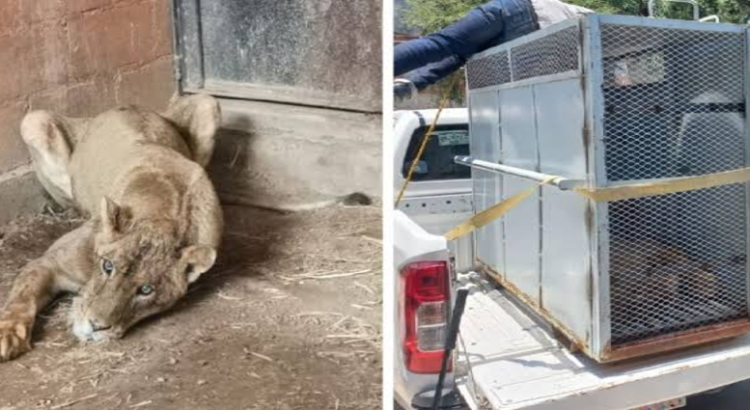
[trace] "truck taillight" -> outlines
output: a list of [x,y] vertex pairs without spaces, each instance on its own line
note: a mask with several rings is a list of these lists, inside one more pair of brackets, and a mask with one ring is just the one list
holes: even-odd
[[418,262],[407,265],[402,271],[403,291],[403,310],[405,318],[405,335],[403,347],[405,363],[408,370],[415,373],[439,373],[447,330],[450,297],[449,282],[449,272],[446,262],[442,261],[435,262]]

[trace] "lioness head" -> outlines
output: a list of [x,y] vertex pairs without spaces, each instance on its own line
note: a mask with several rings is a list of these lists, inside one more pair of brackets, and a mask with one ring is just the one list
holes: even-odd
[[172,307],[186,293],[188,285],[213,266],[216,256],[216,250],[206,245],[185,244],[180,242],[176,224],[172,220],[160,219],[132,221],[127,209],[104,197],[101,207],[101,217],[96,229],[94,249],[95,271],[74,302],[72,312],[73,332],[81,340],[106,340],[120,337],[133,325],[143,319]]

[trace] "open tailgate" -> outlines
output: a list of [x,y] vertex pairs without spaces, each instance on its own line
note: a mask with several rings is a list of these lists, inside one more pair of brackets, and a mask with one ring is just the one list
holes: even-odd
[[471,289],[461,327],[460,355],[457,369],[459,389],[472,408],[511,409],[597,410],[630,409],[692,395],[750,378],[750,337],[745,336],[677,352],[615,364],[599,364],[580,353],[571,353],[552,337],[551,329],[541,320],[478,274],[473,273],[460,278],[464,285],[470,285]]

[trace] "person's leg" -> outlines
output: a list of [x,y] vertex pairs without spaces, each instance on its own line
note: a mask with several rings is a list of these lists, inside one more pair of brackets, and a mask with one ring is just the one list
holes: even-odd
[[539,29],[538,17],[534,8],[530,0],[506,0],[502,2],[504,21],[503,35],[494,38],[485,44],[483,50],[510,41]]
[[431,63],[440,62],[450,57],[456,57],[465,61],[473,54],[483,49],[484,46],[492,40],[502,35],[504,26],[503,11],[498,0],[494,0],[472,10],[465,16],[455,23],[437,32],[421,38],[400,44],[394,48],[394,72],[397,76],[427,65]]
[[417,93],[459,69],[466,61],[458,56],[451,56],[439,62],[430,64],[426,66],[406,74],[403,79],[397,79],[394,85],[394,96],[397,102],[408,100],[416,97]]
[[416,89],[420,91],[435,83],[454,72],[464,65],[466,60],[458,56],[454,55],[436,63],[433,63],[412,72],[405,76],[405,78],[412,82],[416,88]]

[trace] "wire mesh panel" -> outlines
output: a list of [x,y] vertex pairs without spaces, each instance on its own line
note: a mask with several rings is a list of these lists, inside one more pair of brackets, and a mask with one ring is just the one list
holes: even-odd
[[526,79],[574,71],[578,71],[580,67],[580,27],[576,25],[569,25],[537,39],[497,50],[486,56],[470,60],[467,64],[468,89],[473,90],[490,86],[510,83]]
[[[668,28],[603,24],[601,28],[604,80],[604,119],[605,165],[607,181],[621,181],[699,175],[745,167],[746,134],[744,112],[744,39],[741,33],[703,31]],[[746,221],[746,188],[744,183],[717,188],[609,203],[609,232],[611,336],[613,346],[747,316]]]
[[508,60],[508,56],[506,51],[502,51],[483,58],[470,61],[467,65],[467,71],[468,85],[469,89],[476,89],[494,85],[507,83],[511,81],[510,68]]
[[739,318],[747,315],[747,302],[745,186],[738,184],[697,191],[614,202],[609,206],[610,222],[610,295],[612,343],[615,345]]
[[572,26],[533,41],[514,47],[511,52],[513,81],[578,70],[579,66],[579,26]]
[[614,181],[697,175],[739,168],[745,166],[744,93],[744,41],[742,33],[687,30],[666,28],[603,24],[601,30],[601,38],[604,57],[604,84],[606,163],[607,180]]

